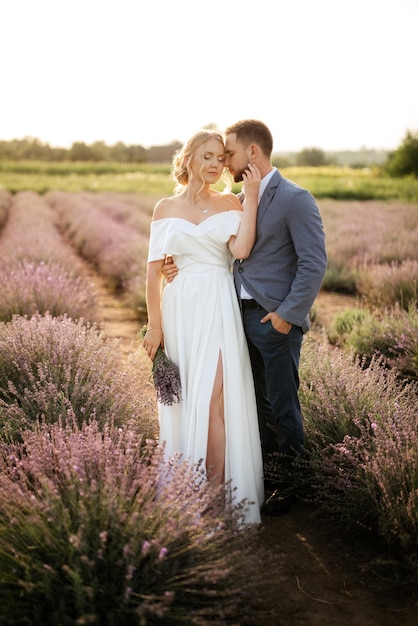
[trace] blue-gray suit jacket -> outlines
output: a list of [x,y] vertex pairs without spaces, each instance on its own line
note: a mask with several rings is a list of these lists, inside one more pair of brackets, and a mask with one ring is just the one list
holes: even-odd
[[311,193],[285,178],[276,169],[260,200],[257,217],[257,235],[255,244],[249,257],[241,262],[237,260],[234,264],[234,276],[238,297],[240,297],[241,284],[261,306],[270,312],[275,311],[286,321],[302,328],[305,333],[310,327],[309,312],[320,289],[327,265],[324,230],[318,207]]

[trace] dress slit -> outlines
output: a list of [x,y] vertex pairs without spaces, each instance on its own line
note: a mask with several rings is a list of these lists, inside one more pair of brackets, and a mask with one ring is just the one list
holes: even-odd
[[223,360],[221,347],[219,348],[217,366],[216,364],[215,376],[210,397],[209,406],[208,432],[207,441],[207,451],[206,455],[207,463],[207,472],[208,478],[213,467],[212,460],[216,465],[217,469],[212,478],[224,482],[225,472],[226,444],[226,436],[224,406],[224,383]]

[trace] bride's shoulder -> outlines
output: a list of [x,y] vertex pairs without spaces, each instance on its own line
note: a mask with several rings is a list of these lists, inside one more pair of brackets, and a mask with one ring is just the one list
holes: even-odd
[[238,198],[234,193],[230,192],[220,192],[218,196],[218,201],[224,205],[224,210],[235,210],[242,211],[243,209],[241,204]]
[[154,208],[153,213],[153,221],[173,217],[173,210],[176,204],[176,196],[169,197],[165,198],[158,201]]

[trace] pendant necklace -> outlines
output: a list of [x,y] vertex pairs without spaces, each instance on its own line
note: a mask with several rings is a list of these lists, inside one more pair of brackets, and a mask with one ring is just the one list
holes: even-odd
[[208,210],[208,206],[210,201],[210,195],[205,205],[202,209],[203,214],[207,214],[209,209]]
[[[210,194],[207,199],[206,203],[202,209],[203,214],[207,214],[209,209],[208,206],[211,198]],[[196,198],[197,202],[195,202],[195,204],[196,208],[199,204],[203,206],[203,202],[200,198],[198,194],[196,194]]]
[[210,195],[208,198],[205,206],[202,210],[203,213],[206,214],[208,213],[208,207],[210,199]]

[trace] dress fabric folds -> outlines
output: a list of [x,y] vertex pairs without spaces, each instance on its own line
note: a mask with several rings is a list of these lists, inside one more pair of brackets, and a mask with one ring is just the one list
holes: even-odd
[[236,503],[246,498],[248,503],[245,522],[260,523],[260,507],[263,500],[263,469],[254,386],[249,356],[231,270],[232,257],[227,245],[230,236],[237,234],[242,212],[233,210],[215,214],[206,218],[198,225],[180,218],[166,218],[152,222],[148,261],[161,260],[167,253],[172,255],[180,271],[174,281],[164,287],[162,302],[162,314],[166,354],[179,366],[182,389],[182,402],[170,406],[159,404],[160,443],[164,443],[166,457],[181,452],[183,459],[193,463],[203,462],[206,467],[209,406],[218,360],[221,353],[223,366],[223,390],[226,443],[225,482],[230,482],[231,495]]

